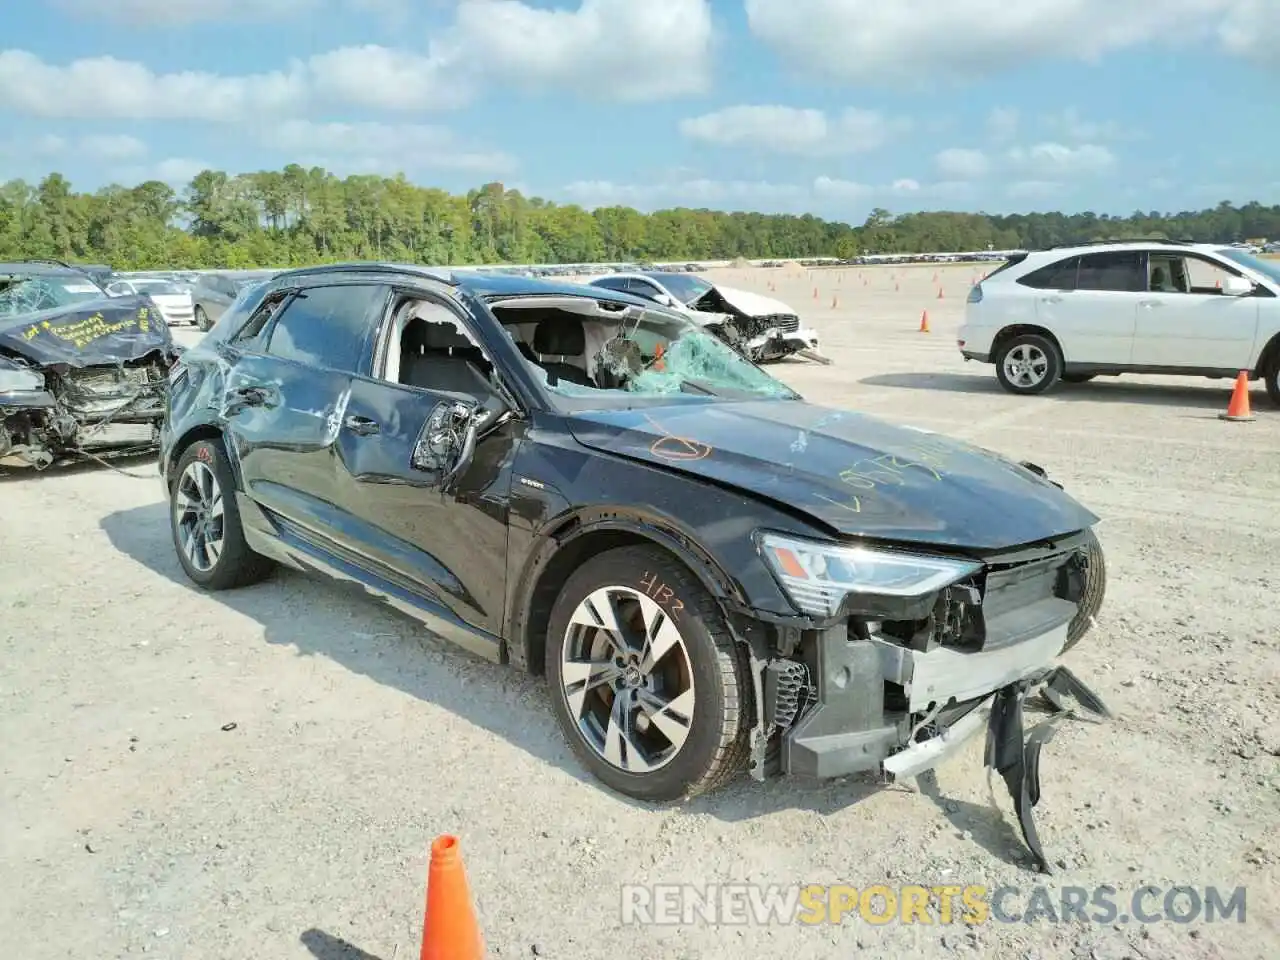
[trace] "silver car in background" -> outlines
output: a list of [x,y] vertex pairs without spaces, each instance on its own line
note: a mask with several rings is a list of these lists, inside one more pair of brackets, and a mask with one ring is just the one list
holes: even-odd
[[276,271],[251,270],[247,271],[230,271],[202,274],[192,287],[194,322],[199,330],[208,331],[247,286],[271,278]]
[[186,286],[163,277],[127,277],[113,280],[106,289],[113,297],[144,294],[150,296],[168,325],[185,325],[195,323],[192,293]]

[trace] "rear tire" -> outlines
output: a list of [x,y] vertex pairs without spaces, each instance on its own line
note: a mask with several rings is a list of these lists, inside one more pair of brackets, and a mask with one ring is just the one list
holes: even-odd
[[1036,334],[1019,334],[1002,343],[995,356],[996,374],[1000,385],[1009,392],[1022,395],[1031,395],[1043,393],[1057,383],[1061,376],[1063,359],[1057,346],[1044,336]]
[[[597,779],[618,792],[642,801],[665,802],[713,791],[732,780],[746,766],[752,702],[748,665],[715,600],[691,573],[666,552],[653,546],[619,548],[591,558],[568,578],[551,612],[546,645],[546,670],[555,717],[576,757]],[[595,625],[603,621],[620,624],[615,635]],[[661,648],[656,662],[643,653]]]
[[1095,533],[1090,529],[1085,549],[1088,564],[1085,574],[1085,585],[1076,614],[1068,626],[1067,641],[1061,652],[1065,653],[1077,645],[1092,628],[1094,619],[1100,610],[1105,599],[1107,573],[1104,555],[1101,545]]
[[197,305],[194,309],[194,324],[200,331],[207,332],[211,326],[207,315],[203,308]]
[[274,563],[250,549],[245,539],[235,496],[234,476],[223,443],[217,440],[198,440],[186,449],[177,462],[170,497],[170,523],[174,546],[180,563],[189,579],[204,590],[217,591],[250,585],[266,578],[273,571]]

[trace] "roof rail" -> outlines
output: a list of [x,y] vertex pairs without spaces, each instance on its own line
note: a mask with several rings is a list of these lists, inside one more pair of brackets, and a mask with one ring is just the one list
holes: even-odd
[[348,272],[399,274],[409,273],[440,281],[453,286],[458,286],[460,282],[453,271],[447,268],[433,267],[411,264],[398,264],[383,262],[372,262],[353,261],[339,263],[318,265],[284,270],[275,274],[271,279],[278,280],[282,278],[321,275]]
[[56,265],[71,269],[81,269],[65,261],[52,258],[24,258],[16,262],[29,263],[36,263]]
[[1184,246],[1191,245],[1194,241],[1189,240],[1171,239],[1163,237],[1129,237],[1127,238],[1120,238],[1062,243],[1051,245],[1041,249],[1052,250],[1079,247],[1133,243],[1161,244]]

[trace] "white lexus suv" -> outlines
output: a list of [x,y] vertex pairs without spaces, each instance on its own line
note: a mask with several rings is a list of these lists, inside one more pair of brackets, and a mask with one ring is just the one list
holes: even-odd
[[1264,379],[1270,400],[1280,406],[1280,263],[1262,260],[1243,249],[1214,244],[1175,243],[1157,240],[1089,244],[1017,254],[971,289],[957,343],[964,358],[994,364],[998,381],[1008,391],[1020,394],[1039,394],[1059,382],[1080,383],[1100,375],[1137,374],[1187,375],[1227,379],[1245,370],[1251,380]]

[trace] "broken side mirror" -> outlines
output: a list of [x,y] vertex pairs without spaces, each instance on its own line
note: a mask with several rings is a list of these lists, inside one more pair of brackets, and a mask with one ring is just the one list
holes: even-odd
[[414,469],[429,472],[445,472],[451,469],[462,446],[465,432],[472,420],[476,405],[460,401],[441,401],[436,404],[425,421],[411,456],[411,465]]

